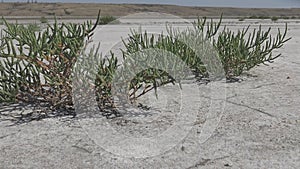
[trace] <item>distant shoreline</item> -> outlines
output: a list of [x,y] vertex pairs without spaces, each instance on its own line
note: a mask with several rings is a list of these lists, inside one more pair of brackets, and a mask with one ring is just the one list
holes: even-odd
[[222,14],[227,18],[253,16],[256,17],[270,17],[274,16],[281,17],[300,17],[300,8],[238,8],[222,7],[224,8],[216,7],[193,7],[185,6],[169,5],[147,4],[112,4],[90,3],[29,3],[19,2],[11,3],[5,2],[0,4],[0,15],[8,18],[13,17],[19,18],[34,17],[39,17],[43,16],[47,17],[52,16],[57,16],[65,18],[72,18],[76,17],[83,18],[89,18],[93,17],[97,15],[99,10],[101,10],[101,15],[124,16],[131,14],[145,12],[154,12],[165,13],[187,18],[199,16],[216,17]]

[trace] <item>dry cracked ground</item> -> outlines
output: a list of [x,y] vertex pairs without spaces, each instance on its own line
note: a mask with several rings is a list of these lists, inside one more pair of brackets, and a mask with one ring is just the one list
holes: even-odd
[[[300,28],[300,23],[296,21],[289,21],[289,36],[293,38],[282,48],[274,53],[283,53],[281,57],[268,66],[262,65],[252,70],[242,77],[243,81],[227,84],[221,83],[222,89],[226,89],[226,94],[217,90],[211,90],[212,95],[225,95],[217,99],[204,100],[203,105],[209,105],[212,109],[199,105],[198,109],[189,110],[188,107],[198,103],[194,96],[188,97],[181,103],[186,109],[181,111],[196,111],[201,112],[215,109],[217,103],[225,103],[221,114],[212,121],[203,116],[198,115],[188,127],[192,127],[186,136],[168,150],[152,155],[149,149],[140,148],[141,152],[145,151],[146,157],[135,156],[128,151],[129,157],[115,151],[114,146],[118,148],[122,144],[115,141],[106,130],[101,130],[99,122],[108,123],[121,134],[127,134],[127,136],[139,136],[154,135],[166,130],[174,121],[175,117],[171,112],[160,113],[156,112],[147,116],[126,116],[122,118],[109,120],[98,118],[102,120],[74,118],[70,116],[43,119],[26,123],[16,124],[6,120],[6,115],[29,111],[28,108],[21,108],[9,111],[13,106],[1,106],[0,111],[0,168],[7,169],[24,168],[81,168],[173,168],[184,169],[203,168],[286,168],[300,168]],[[206,122],[210,122],[212,127],[207,129],[211,132],[208,138],[201,142],[200,137]],[[178,110],[178,106],[172,107],[172,103],[178,99],[174,96],[165,105]],[[264,26],[284,27],[283,22],[265,24]],[[237,22],[227,23],[234,29],[241,27]],[[99,144],[101,139],[106,141]],[[188,86],[189,90],[194,88]],[[111,146],[107,148],[104,144]]]

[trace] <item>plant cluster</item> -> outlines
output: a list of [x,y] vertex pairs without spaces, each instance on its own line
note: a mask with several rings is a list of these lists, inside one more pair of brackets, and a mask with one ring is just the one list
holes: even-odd
[[286,38],[287,32],[287,24],[283,33],[282,33],[279,28],[276,37],[274,37],[270,34],[271,28],[265,31],[262,30],[260,25],[258,29],[254,29],[253,32],[249,33],[249,25],[246,29],[240,30],[236,33],[233,32],[226,28],[219,34],[217,38],[213,38],[213,44],[216,48],[225,70],[226,76],[228,78],[241,75],[245,71],[247,71],[256,66],[268,62],[270,63],[281,55],[281,54],[274,56],[272,54],[273,50],[278,49],[282,47],[284,43],[285,43],[292,38]]
[[272,21],[276,21],[280,19],[286,19],[284,20],[291,19],[299,19],[300,17],[294,16],[271,16],[259,15],[261,16],[251,15],[253,16],[243,17],[239,18],[239,21],[244,21],[246,19],[271,19]]
[[83,24],[59,24],[55,21],[54,25],[49,25],[45,30],[37,32],[31,25],[26,26],[17,24],[12,24],[5,21],[6,28],[0,42],[0,73],[0,102],[13,102],[20,101],[28,103],[44,103],[52,109],[66,108],[72,106],[72,100],[71,96],[72,90],[72,69],[85,43],[86,38],[90,38],[92,31],[97,27],[89,21]]
[[[133,31],[132,35],[130,35],[128,44],[125,44],[127,50],[126,50],[125,54],[132,53],[148,48],[157,48],[170,51],[185,61],[188,66],[193,70],[198,78],[208,77],[208,73],[202,58],[196,55],[195,50],[191,48],[194,44],[191,45],[187,43],[198,41],[200,42],[198,46],[206,42],[211,42],[218,54],[219,58],[222,63],[227,79],[241,75],[245,71],[247,71],[260,64],[273,61],[281,55],[272,56],[272,51],[279,48],[291,38],[286,38],[287,32],[287,24],[283,33],[278,29],[278,34],[274,37],[270,34],[271,28],[263,32],[261,25],[250,33],[249,30],[250,26],[244,29],[240,30],[236,33],[226,28],[226,25],[223,30],[220,30],[222,20],[222,16],[219,21],[215,23],[212,19],[209,23],[206,18],[200,19],[194,23],[194,29],[187,29],[186,31],[179,33],[173,33],[172,27],[169,30],[169,35],[165,36],[161,36],[155,41],[153,36],[149,37],[147,33],[143,35]],[[187,36],[190,40],[186,42],[182,35]],[[194,39],[194,37],[200,37],[200,40]]]
[[[38,31],[34,25],[26,26],[8,23],[4,20],[6,28],[0,42],[0,90],[0,102],[12,102],[21,101],[29,103],[37,102],[46,104],[52,109],[68,108],[74,105],[72,92],[77,90],[72,84],[72,78],[86,74],[86,78],[95,77],[90,79],[81,79],[75,87],[81,86],[78,91],[85,89],[94,88],[99,107],[104,112],[113,112],[115,105],[112,91],[115,85],[126,86],[117,92],[124,93],[132,104],[140,97],[153,90],[155,91],[161,86],[168,84],[180,83],[181,79],[190,76],[184,72],[184,65],[189,67],[195,77],[199,80],[210,77],[212,72],[218,72],[217,68],[207,64],[215,62],[211,56],[216,54],[224,69],[226,78],[230,79],[262,63],[271,62],[281,55],[272,56],[272,51],[283,46],[290,38],[286,38],[287,32],[287,25],[283,33],[279,29],[275,37],[270,35],[271,28],[265,31],[260,27],[250,32],[248,27],[235,33],[225,27],[221,31],[222,16],[218,22],[211,21],[207,22],[206,18],[198,19],[194,24],[194,28],[180,32],[168,26],[168,34],[155,36],[146,32],[132,30],[128,38],[122,40],[125,48],[122,52],[123,58],[126,62],[122,64],[113,53],[108,57],[104,57],[99,54],[99,48],[92,48],[89,54],[83,58],[79,58],[88,41],[97,25],[110,22],[116,18],[110,17],[102,17],[98,16],[97,22],[93,24],[89,21],[83,24],[60,24],[56,22],[42,31]],[[140,54],[152,48],[147,56],[158,56],[167,55],[166,59],[162,59],[159,63],[150,57],[140,58]],[[138,67],[142,63],[152,63],[162,67],[158,69],[149,67]],[[212,54],[205,53],[208,47],[210,43],[216,53]],[[177,58],[181,59],[185,65],[169,61]],[[123,84],[114,83],[115,78],[120,79]],[[172,72],[183,72],[177,78]],[[131,73],[134,67],[138,73]],[[74,69],[78,69],[78,74],[74,74]],[[96,67],[94,63],[89,63],[97,60]],[[115,77],[117,71],[119,76]],[[76,65],[79,60],[80,64]]]
[[100,18],[99,25],[105,25],[110,23],[114,23],[117,22],[117,18],[113,16],[107,15],[105,16],[101,16]]
[[48,23],[48,19],[46,17],[42,16],[40,19],[40,22],[44,24]]
[[[250,32],[249,31],[250,26],[235,33],[226,28],[220,31],[222,18],[217,22],[209,22],[204,18],[194,23],[194,29],[188,29],[184,32],[173,30],[171,26],[168,30],[168,35],[155,35],[145,32],[133,30],[127,39],[123,41],[125,48],[122,52],[124,61],[128,58],[134,62],[139,62],[139,54],[151,49],[155,49],[161,52],[166,51],[172,53],[173,59],[180,58],[192,70],[194,75],[199,81],[209,77],[212,72],[215,74],[222,72],[212,67],[208,67],[207,62],[212,63],[213,57],[209,58],[212,55],[205,53],[205,49],[209,46],[204,44],[211,43],[217,53],[213,53],[218,55],[226,77],[229,80],[262,63],[271,62],[281,55],[272,56],[272,51],[283,46],[290,38],[286,38],[287,30],[287,26],[282,34],[279,29],[277,36],[273,38],[270,34],[271,28],[264,32],[261,27]],[[161,86],[168,84],[181,83],[167,72],[161,69],[145,68],[134,76],[128,84],[127,95],[129,100],[133,102],[140,97],[152,90],[156,90]],[[112,52],[110,57],[101,58],[100,65],[97,72],[96,80],[97,98],[101,103],[102,110],[106,109],[107,105],[110,108],[114,106],[114,101],[112,97],[113,80],[114,76],[121,64]],[[123,64],[123,72],[130,72],[137,67],[138,64],[131,63],[129,64]],[[143,62],[151,62],[151,60],[142,60],[139,64]],[[172,71],[181,72],[176,69],[174,66]],[[129,79],[125,77],[118,77],[118,79]],[[155,52],[147,55],[150,56],[157,54]],[[198,55],[203,55],[208,56],[208,58],[202,57]],[[204,46],[199,51],[200,45]],[[168,63],[163,63],[167,67]]]

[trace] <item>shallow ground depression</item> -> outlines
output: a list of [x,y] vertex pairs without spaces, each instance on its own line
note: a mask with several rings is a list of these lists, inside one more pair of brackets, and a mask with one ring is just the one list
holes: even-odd
[[[218,90],[207,93],[199,91],[203,104],[196,111],[205,113],[211,107],[221,106],[216,103],[224,104],[223,114],[209,138],[200,143],[204,125],[209,119],[199,114],[192,123],[188,123],[192,128],[184,139],[170,149],[154,156],[150,155],[144,158],[125,157],[98,144],[95,140],[96,136],[92,136],[86,129],[86,125],[98,127],[97,123],[85,123],[89,121],[96,122],[93,117],[83,119],[69,115],[32,121],[27,123],[15,124],[7,120],[15,116],[28,113],[33,108],[14,105],[6,106],[2,105],[0,109],[0,168],[142,168],[191,168],[300,168],[300,103],[300,47],[300,22],[295,20],[288,20],[288,36],[293,38],[288,43],[274,53],[282,53],[281,57],[268,66],[260,65],[241,77],[242,82],[223,84],[226,88],[226,97],[205,97],[206,94],[218,96]],[[97,119],[112,126],[112,128],[129,137],[147,137],[155,135],[164,131],[174,123],[177,115],[172,111],[180,110],[182,104],[194,104],[187,99],[180,104],[181,93],[178,87],[174,90],[167,86],[161,93],[161,100],[151,101],[156,99],[152,94],[139,101],[148,104],[152,111],[144,109],[142,113],[132,110],[126,113],[121,118],[107,119],[101,117]],[[280,20],[276,23],[259,21],[252,23],[253,27],[262,24],[264,29],[268,26],[284,28],[284,21]],[[248,24],[247,20],[242,22],[229,20],[224,22],[234,31]],[[107,46],[115,45],[110,42],[111,36],[118,36],[118,33],[107,35]],[[162,25],[154,25],[148,26],[158,30]],[[112,25],[114,31],[118,32],[118,25]],[[183,88],[191,85],[189,89],[193,89],[193,84],[184,84]],[[111,133],[101,133],[103,137]],[[112,141],[110,147],[117,143]],[[159,107],[164,104],[163,108]]]

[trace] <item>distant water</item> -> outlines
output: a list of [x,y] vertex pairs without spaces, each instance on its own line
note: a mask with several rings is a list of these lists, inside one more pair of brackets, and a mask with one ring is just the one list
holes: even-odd
[[[213,7],[232,7],[253,8],[300,8],[300,0],[37,0],[37,2],[62,2],[68,3],[72,2],[81,3],[125,3],[146,4],[170,4],[188,6],[203,6],[208,7],[206,6]],[[7,2],[27,2],[27,0],[2,0],[0,1]],[[33,0],[28,0],[31,1]]]

